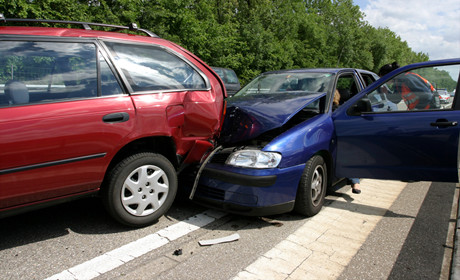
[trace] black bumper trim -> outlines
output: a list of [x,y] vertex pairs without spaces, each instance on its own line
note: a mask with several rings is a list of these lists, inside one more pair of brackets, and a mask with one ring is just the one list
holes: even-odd
[[101,158],[105,157],[106,153],[99,153],[101,154],[97,154],[72,158],[50,162],[36,164],[25,166],[13,168],[8,169],[0,170],[0,175],[8,174],[18,172],[26,171],[35,169],[48,167],[72,163],[76,162]]
[[234,173],[217,169],[205,168],[203,172],[202,176],[208,177],[213,179],[217,179],[224,182],[229,183],[240,185],[258,187],[266,187],[275,184],[277,177],[276,175],[260,176],[254,176],[239,174]]
[[192,200],[196,203],[204,206],[226,211],[226,212],[246,216],[265,216],[276,215],[290,212],[294,209],[295,201],[291,201],[281,204],[274,205],[262,207],[257,207],[240,205],[226,202],[218,201],[212,199],[208,199],[203,197],[196,197]]

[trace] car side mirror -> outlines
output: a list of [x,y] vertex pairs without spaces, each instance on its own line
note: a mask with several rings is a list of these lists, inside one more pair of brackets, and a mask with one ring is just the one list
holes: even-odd
[[367,112],[372,112],[372,106],[370,100],[367,98],[363,98],[361,99],[350,107],[347,112],[348,114],[354,116],[358,116],[362,114],[360,113]]

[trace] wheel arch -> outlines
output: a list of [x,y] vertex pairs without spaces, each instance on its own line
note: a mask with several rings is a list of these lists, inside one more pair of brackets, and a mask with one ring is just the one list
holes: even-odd
[[170,137],[161,136],[157,137],[147,137],[135,140],[127,144],[120,149],[113,158],[110,163],[106,171],[106,176],[114,166],[115,166],[122,160],[130,155],[142,152],[152,152],[160,154],[167,158],[177,171],[178,165],[179,167],[179,162],[176,156],[176,147],[173,140]]
[[333,160],[332,156],[329,151],[325,150],[321,150],[311,157],[317,155],[321,156],[326,164],[327,172],[327,188],[329,188],[332,186],[333,170]]

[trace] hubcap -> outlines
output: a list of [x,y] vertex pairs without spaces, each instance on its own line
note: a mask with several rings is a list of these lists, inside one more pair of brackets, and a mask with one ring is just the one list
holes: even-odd
[[166,173],[159,167],[152,165],[144,165],[134,170],[126,179],[123,185],[121,193],[121,201],[126,211],[135,216],[147,216],[159,209],[166,199],[169,191],[169,182]]
[[312,203],[314,206],[318,206],[320,202],[321,198],[321,194],[323,190],[324,172],[324,170],[322,166],[317,166],[314,171],[311,182],[311,191]]

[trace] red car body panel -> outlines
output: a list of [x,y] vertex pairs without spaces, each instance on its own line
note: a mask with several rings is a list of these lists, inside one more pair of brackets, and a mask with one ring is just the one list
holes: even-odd
[[[132,43],[147,43],[166,47],[193,63],[208,79],[209,89],[197,91],[169,91],[150,93],[130,93],[112,97],[101,97],[90,99],[26,105],[0,108],[0,168],[0,211],[99,190],[107,169],[118,152],[129,144],[140,139],[159,136],[171,138],[175,145],[176,154],[184,159],[180,164],[198,161],[207,150],[213,146],[212,142],[219,134],[222,124],[225,107],[224,102],[226,94],[222,81],[203,61],[181,47],[164,39],[121,33],[78,29],[0,26],[0,36],[9,39],[43,36],[55,40],[63,37],[70,38],[86,38],[94,40],[126,41]],[[105,115],[122,112],[129,115],[128,121],[108,123],[102,120]],[[87,160],[79,160],[83,157]]]
[[[6,208],[18,204],[16,200],[22,203],[39,200],[49,197],[49,192],[56,192],[54,196],[71,193],[76,193],[98,188],[110,160],[123,143],[127,141],[130,133],[135,129],[135,111],[129,96],[89,100],[4,108],[0,112],[0,129],[3,133],[0,139],[1,153],[0,170],[4,172],[0,177],[0,208]],[[121,111],[130,112],[130,121],[114,124],[108,124],[101,121],[104,115]],[[94,159],[64,164],[53,164],[51,163],[92,155],[102,155]],[[13,168],[30,167],[22,172],[6,172]],[[52,164],[52,166],[39,168],[31,168],[41,164]],[[64,181],[68,191],[61,189]],[[28,114],[21,113],[26,109]]]

